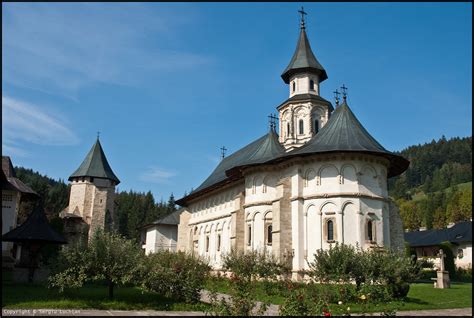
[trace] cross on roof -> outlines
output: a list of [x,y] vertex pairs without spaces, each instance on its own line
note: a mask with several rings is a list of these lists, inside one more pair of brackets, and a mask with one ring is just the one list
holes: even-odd
[[305,23],[304,16],[308,14],[304,11],[303,5],[301,8],[302,9],[297,11],[301,14],[301,28],[304,29],[305,27]]
[[274,130],[276,127],[276,122],[278,119],[275,114],[271,114],[268,116],[269,120],[269,125],[271,130]]
[[223,146],[220,148],[221,152],[221,158],[223,159],[225,157],[225,153],[227,150],[228,149],[224,146]]
[[97,141],[99,139],[100,135],[100,131],[97,131]]
[[341,87],[341,89],[344,101],[346,100],[347,96],[347,92],[348,88],[343,84]]
[[341,94],[338,90],[337,88],[333,93],[334,93],[336,105],[340,104],[339,103],[339,95]]

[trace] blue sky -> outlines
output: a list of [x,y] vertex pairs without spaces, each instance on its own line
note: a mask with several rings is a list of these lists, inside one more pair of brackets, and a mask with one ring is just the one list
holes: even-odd
[[[36,3],[2,3],[2,154],[11,156],[14,164],[30,168],[54,178],[66,179],[79,165],[95,141],[97,130],[110,164],[121,181],[118,190],[152,191],[156,199],[167,199],[171,191],[178,197],[196,187],[207,177],[219,162],[221,146],[226,145],[228,155],[268,132],[267,116],[288,97],[288,89],[280,77],[294,51],[299,31],[299,3]],[[307,33],[315,55],[327,71],[329,79],[321,83],[321,96],[332,101],[332,91],[343,84],[349,87],[349,105],[367,130],[386,148],[393,151],[442,137],[472,135],[472,3],[303,3],[307,13]]]

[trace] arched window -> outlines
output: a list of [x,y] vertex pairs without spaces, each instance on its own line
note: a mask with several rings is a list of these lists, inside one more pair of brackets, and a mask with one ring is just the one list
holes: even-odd
[[292,84],[292,91],[295,92],[296,88],[296,84],[295,80]]
[[299,134],[303,134],[304,132],[304,123],[302,119],[300,119],[299,122]]
[[334,239],[334,235],[333,222],[332,220],[328,220],[327,223],[327,240],[329,241],[333,241]]
[[217,236],[217,251],[220,251],[221,241],[221,236],[219,233]]
[[272,226],[270,223],[267,227],[267,245],[272,245]]
[[367,231],[368,239],[369,241],[373,241],[373,225],[371,220],[370,219],[367,223]]
[[247,243],[250,247],[252,238],[251,232],[252,228],[251,225],[248,225],[248,241]]
[[290,124],[291,123],[287,122],[287,136],[291,135],[290,134]]
[[209,252],[209,236],[206,236],[206,253]]
[[319,128],[319,122],[316,118],[314,121],[314,127],[313,127],[315,135],[317,132],[318,134]]
[[314,86],[314,81],[312,80],[310,80],[310,90],[314,90],[315,89]]

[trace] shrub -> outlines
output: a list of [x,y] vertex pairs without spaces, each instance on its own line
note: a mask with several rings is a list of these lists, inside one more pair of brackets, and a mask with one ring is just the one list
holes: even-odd
[[466,282],[472,282],[472,267],[464,268],[458,267],[456,271],[456,275],[455,278],[457,281]]
[[201,259],[192,255],[182,252],[159,251],[145,256],[145,270],[142,281],[142,287],[146,290],[154,291],[166,296],[190,303],[194,303],[200,300],[200,292],[210,272],[210,266]]
[[59,254],[58,260],[52,270],[52,275],[48,278],[49,286],[59,288],[60,292],[69,287],[80,287],[86,282],[96,282],[105,281],[109,289],[109,297],[113,298],[114,286],[138,282],[140,278],[140,274],[142,270],[142,260],[144,256],[143,250],[130,240],[125,239],[120,234],[105,232],[99,229],[95,232],[88,245],[86,246],[80,244],[64,248]]

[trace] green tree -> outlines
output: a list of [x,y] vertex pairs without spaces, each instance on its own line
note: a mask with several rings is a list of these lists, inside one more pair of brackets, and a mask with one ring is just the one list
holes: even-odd
[[110,233],[99,230],[93,235],[91,240],[87,246],[81,245],[67,247],[61,251],[58,262],[49,279],[49,286],[59,288],[61,292],[66,288],[75,287],[80,287],[86,282],[96,282],[105,281],[108,287],[109,299],[113,298],[115,286],[130,283],[137,283],[143,273],[143,264],[144,252],[134,242],[130,241],[115,233]]

